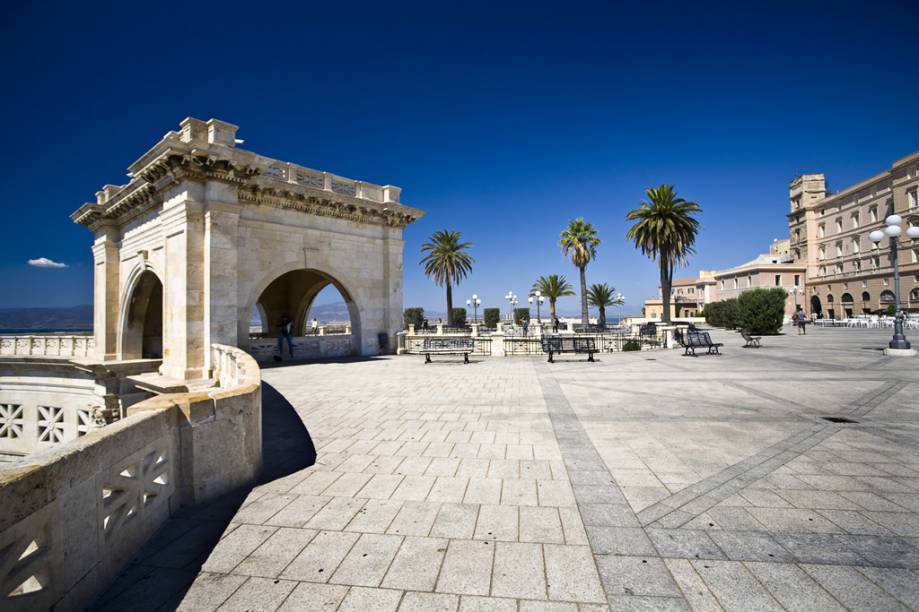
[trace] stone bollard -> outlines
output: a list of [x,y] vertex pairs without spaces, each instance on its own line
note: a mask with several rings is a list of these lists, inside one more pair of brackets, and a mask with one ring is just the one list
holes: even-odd
[[503,332],[497,332],[492,334],[491,335],[491,356],[496,357],[505,357],[504,336]]
[[443,323],[437,323],[436,326],[436,334],[439,335],[443,335]]
[[500,321],[496,323],[496,329],[495,333],[503,334],[503,322]]
[[318,331],[318,335],[323,336],[325,335],[325,326],[319,326]]
[[471,336],[474,337],[478,337],[479,335],[479,328],[478,324],[472,324],[471,327]]
[[408,334],[410,335],[414,335],[416,334],[415,329],[415,325],[413,324],[409,324],[408,329]]

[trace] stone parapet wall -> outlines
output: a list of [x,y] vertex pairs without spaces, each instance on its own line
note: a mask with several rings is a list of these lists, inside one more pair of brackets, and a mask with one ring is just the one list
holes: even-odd
[[0,356],[48,356],[68,358],[90,356],[94,351],[96,345],[92,335],[67,335],[49,334],[47,335],[0,335]]
[[[293,338],[295,357],[299,359],[316,359],[345,357],[353,354],[353,339],[351,333],[347,334],[337,334],[298,336]],[[278,354],[278,338],[250,338],[249,353],[260,362],[265,362],[269,361]],[[283,343],[284,356],[287,355],[288,347],[285,339]]]
[[0,610],[84,610],[170,516],[183,507],[203,503],[254,480],[261,468],[261,415],[260,372],[255,360],[236,348],[218,346],[212,348],[219,356],[218,375],[224,383],[208,391],[157,396],[133,405],[124,419],[71,441],[30,456],[0,473],[0,548],[4,558],[0,566]]

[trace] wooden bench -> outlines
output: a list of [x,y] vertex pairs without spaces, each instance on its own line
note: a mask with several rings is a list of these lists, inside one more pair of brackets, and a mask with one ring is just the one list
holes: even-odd
[[588,354],[588,361],[594,362],[593,354],[597,352],[595,337],[563,336],[544,336],[542,339],[542,347],[544,351],[548,353],[548,363],[554,363],[553,354],[568,353]]
[[424,339],[423,346],[420,353],[425,355],[425,363],[431,363],[431,355],[457,355],[462,354],[464,358],[464,363],[469,364],[468,355],[474,351],[475,340],[471,337],[429,337]]
[[744,348],[751,348],[749,347],[757,348],[761,348],[761,336],[752,336],[749,332],[745,330],[741,330],[741,334],[745,342]]
[[702,348],[707,349],[707,354],[714,354],[719,355],[721,354],[719,349],[724,343],[714,343],[711,338],[708,332],[689,332],[684,344],[684,355],[689,355],[696,356],[696,349]]

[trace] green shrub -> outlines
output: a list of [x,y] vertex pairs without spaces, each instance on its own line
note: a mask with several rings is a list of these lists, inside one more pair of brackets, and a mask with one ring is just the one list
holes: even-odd
[[416,330],[420,330],[422,328],[424,317],[424,309],[420,307],[412,307],[404,309],[403,316],[404,325],[406,330],[408,329],[409,325],[414,325]]
[[782,327],[787,296],[785,289],[779,288],[760,288],[743,292],[737,300],[737,311],[736,326],[746,330],[752,334],[777,334]]
[[722,327],[732,329],[738,326],[738,304],[737,299],[732,299],[706,304],[703,310],[702,314],[708,324],[714,327]]
[[460,327],[466,325],[467,313],[465,308],[453,308],[450,314],[450,325]]
[[497,324],[500,320],[500,312],[498,308],[485,308],[483,311],[483,321],[485,327],[493,328],[497,327]]
[[514,319],[514,323],[521,326],[524,321],[530,321],[530,315],[529,308],[515,308],[513,313]]
[[633,338],[628,340],[623,344],[622,351],[640,351],[641,347],[640,342],[636,339]]
[[886,314],[889,316],[895,316],[896,314],[896,305],[892,304],[888,304],[886,308]]

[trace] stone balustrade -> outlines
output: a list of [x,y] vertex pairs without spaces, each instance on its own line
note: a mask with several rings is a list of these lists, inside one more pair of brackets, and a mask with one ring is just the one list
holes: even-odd
[[260,371],[255,361],[242,350],[215,345],[220,386],[203,391],[156,396],[131,406],[125,418],[73,440],[31,455],[0,472],[0,609],[14,611],[85,609],[171,515],[183,507],[206,502],[254,480],[261,466],[261,406]]
[[42,356],[72,358],[89,356],[94,352],[95,343],[92,335],[70,335],[49,334],[45,335],[0,335],[0,356]]
[[399,203],[401,188],[390,185],[377,185],[372,183],[350,179],[329,173],[300,166],[296,164],[272,159],[262,156],[256,156],[262,161],[264,168],[261,173],[263,177],[285,183],[305,186],[311,188],[379,203]]

